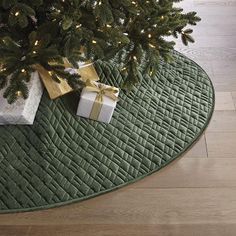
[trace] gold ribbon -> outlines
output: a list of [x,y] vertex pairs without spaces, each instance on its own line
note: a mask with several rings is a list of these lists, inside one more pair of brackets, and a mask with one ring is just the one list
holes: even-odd
[[119,100],[116,94],[117,94],[119,90],[117,88],[113,87],[98,83],[96,84],[93,82],[89,80],[87,80],[86,83],[85,91],[89,92],[93,92],[97,93],[97,95],[93,104],[89,119],[98,120],[102,107],[104,99],[104,96],[111,98],[113,101],[117,101]]

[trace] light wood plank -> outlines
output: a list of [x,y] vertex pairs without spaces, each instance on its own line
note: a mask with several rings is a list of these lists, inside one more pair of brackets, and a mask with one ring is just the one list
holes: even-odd
[[207,156],[207,150],[205,136],[204,134],[191,148],[190,150],[185,153],[187,154],[184,154],[184,157],[189,158],[206,158]]
[[[234,35],[220,35],[214,36],[214,40],[212,35],[205,35],[203,38],[202,35],[197,34],[193,34],[193,36],[196,42],[194,43],[196,44],[191,44],[192,49],[193,48],[206,47],[217,47],[215,48],[222,47],[235,48],[236,36]],[[182,45],[181,40],[177,40],[177,45]],[[229,23],[232,22],[233,19],[231,18],[227,24],[231,24]],[[217,27],[217,25],[214,26]],[[224,44],[221,43],[224,42]],[[203,25],[203,22],[202,23]]]
[[[173,236],[199,236],[205,236],[203,235],[212,236],[235,236],[236,228],[236,224],[196,224],[192,225],[184,224],[178,225],[172,224],[160,224],[156,225],[148,224],[138,224],[140,225],[124,224],[119,225],[113,224],[109,225],[99,224],[85,224],[81,225],[68,225],[42,226],[32,226],[31,230],[28,234],[23,236],[89,236],[158,236]],[[0,236],[22,236],[19,234],[1,234],[0,232]],[[9,230],[17,232],[18,228],[13,226],[8,226]],[[5,226],[5,230],[7,233],[7,229]]]
[[[30,233],[31,226],[16,226],[13,225],[9,226],[0,226],[0,236],[29,236],[29,231]],[[41,231],[40,229],[37,231]]]
[[236,48],[228,48],[222,47],[218,48],[210,47],[206,47],[192,48],[192,45],[188,46],[178,48],[180,52],[185,54],[186,56],[190,57],[194,60],[198,60],[202,62],[207,62],[212,65],[212,61],[226,61],[224,60],[231,61],[236,61]]
[[215,99],[215,109],[216,111],[223,110],[221,111],[230,110],[235,110],[235,107],[231,92],[216,92],[215,97],[216,101]]
[[231,133],[213,132],[206,133],[206,137],[208,152],[208,157],[213,158],[221,157],[222,158],[236,158],[236,134],[235,132]]
[[228,158],[230,159],[224,158],[208,158],[188,159],[182,158],[176,161],[172,164],[166,167],[157,173],[150,176],[138,182],[131,187],[136,188],[146,188],[147,190],[150,188],[229,188],[236,187],[236,176],[235,172],[236,166],[236,159]]
[[0,225],[46,225],[44,226],[67,224],[65,225],[104,224],[113,224],[117,225],[128,224],[133,224],[137,225],[145,223],[154,225],[161,224],[236,224],[236,188],[224,189],[226,188],[204,188],[148,189],[139,189],[123,188],[121,190],[92,199],[88,201],[75,204],[61,208],[32,213],[17,214],[9,216],[0,216]]
[[225,1],[219,0],[194,0],[194,6],[198,8],[199,6],[203,6],[207,7],[218,6],[221,10],[221,8],[229,6],[236,6],[236,1],[234,0],[223,0]]
[[206,131],[207,132],[236,132],[236,111],[215,111],[213,115],[212,119]]
[[232,95],[235,107],[236,109],[236,89],[235,92],[232,92]]
[[226,77],[227,80],[234,79],[236,74],[236,66],[235,68],[236,59],[231,59],[233,60],[212,60],[211,65],[212,63],[213,71],[214,75],[219,76],[223,81]]
[[[213,76],[211,78],[214,85],[217,84],[227,84],[233,86],[235,86],[236,82],[234,77],[233,74],[226,74],[228,73],[222,74],[217,74],[213,72]],[[234,90],[229,88],[229,90],[225,90],[221,92],[232,92],[236,90]],[[213,69],[215,68],[213,67],[212,67]]]
[[[217,82],[215,82],[213,83],[215,90],[215,91],[222,92],[226,91],[231,92],[232,92],[236,91],[236,80],[226,83],[222,82],[224,81],[220,82],[215,83]],[[212,75],[211,79],[213,77]]]

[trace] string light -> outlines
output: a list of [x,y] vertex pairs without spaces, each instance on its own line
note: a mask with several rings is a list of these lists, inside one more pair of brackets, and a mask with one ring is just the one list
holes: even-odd
[[153,44],[149,43],[149,46],[152,48],[156,48]]
[[15,13],[15,16],[18,16],[20,14],[19,11]]
[[21,95],[22,97],[22,92],[21,91],[17,91],[16,94],[16,96],[20,97]]
[[38,42],[40,41],[36,40],[34,45],[36,46],[40,43]]
[[22,69],[21,72],[24,73],[27,71],[24,69]]
[[95,44],[98,42],[96,40],[92,40],[92,43]]
[[150,34],[148,34],[148,38],[151,38],[153,36]]
[[36,54],[38,52],[34,51],[33,50],[33,54]]

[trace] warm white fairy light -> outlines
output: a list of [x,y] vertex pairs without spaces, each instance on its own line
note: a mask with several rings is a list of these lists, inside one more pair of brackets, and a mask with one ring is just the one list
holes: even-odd
[[22,97],[22,92],[21,91],[17,91],[16,94],[16,96],[20,97],[21,95]]
[[152,48],[156,48],[153,44],[149,43],[149,46]]

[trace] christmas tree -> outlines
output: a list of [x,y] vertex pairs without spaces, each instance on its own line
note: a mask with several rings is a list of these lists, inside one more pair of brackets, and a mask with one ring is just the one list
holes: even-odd
[[78,66],[77,62],[89,60],[107,60],[115,58],[126,78],[125,82],[122,86],[129,88],[138,82],[139,65],[145,61],[144,73],[151,76],[156,73],[160,60],[170,61],[173,48],[175,43],[167,38],[167,36],[181,37],[185,45],[195,40],[191,37],[192,29],[187,28],[188,25],[195,25],[200,19],[195,12],[183,13],[183,9],[173,6],[181,0],[67,0],[0,0],[0,89],[6,88],[4,96],[11,104],[20,96],[27,98],[28,91],[27,84],[31,77],[31,73],[36,70],[35,65],[40,65],[50,72],[52,79],[58,82],[62,79],[66,80],[70,86],[76,89],[79,82],[79,76],[69,74],[64,70],[63,59],[67,58],[74,67]]

